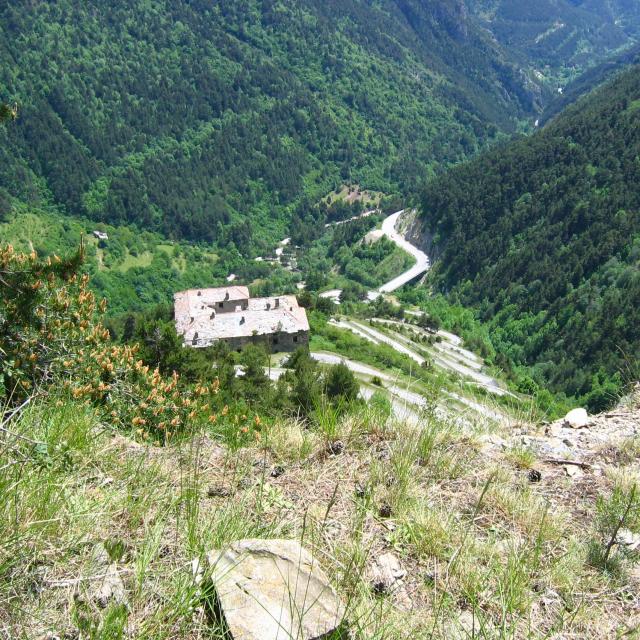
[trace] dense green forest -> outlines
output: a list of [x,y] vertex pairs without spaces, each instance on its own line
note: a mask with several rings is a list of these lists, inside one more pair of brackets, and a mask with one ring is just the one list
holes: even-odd
[[637,43],[640,36],[640,4],[634,0],[540,0],[533,2],[527,0],[469,0],[468,5],[483,26],[524,65],[534,69],[538,78],[563,86],[566,80],[617,52]]
[[263,240],[281,240],[292,214],[347,181],[388,193],[412,190],[420,177],[475,153],[532,111],[534,96],[527,81],[499,47],[459,10],[459,4],[435,0],[431,2],[296,1],[254,0],[249,2],[151,1],[64,2],[4,3],[0,9],[0,99],[20,104],[20,116],[0,149],[0,196],[10,206],[12,197],[35,206],[57,206],[66,213],[118,225],[131,224],[175,238],[235,246],[245,253],[264,249]]
[[490,323],[492,341],[507,365],[530,366],[534,381],[573,396],[586,397],[592,409],[601,408],[622,390],[625,377],[637,376],[640,350],[640,69],[635,67],[578,103],[537,134],[497,149],[428,183],[423,196],[422,214],[440,252],[433,283],[453,299],[477,307],[480,318]]

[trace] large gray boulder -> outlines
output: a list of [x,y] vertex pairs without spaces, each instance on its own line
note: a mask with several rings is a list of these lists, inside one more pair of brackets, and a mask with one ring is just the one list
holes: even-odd
[[[314,557],[297,542],[288,540],[244,540],[233,543],[228,549],[207,553],[207,559],[217,599],[216,606],[234,640],[321,640],[340,629],[345,616],[345,608]],[[203,572],[199,562],[194,561],[194,571],[201,579]]]

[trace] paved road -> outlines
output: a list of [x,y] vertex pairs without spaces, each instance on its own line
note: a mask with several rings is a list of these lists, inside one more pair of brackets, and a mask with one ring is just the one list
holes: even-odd
[[372,209],[374,210],[369,210],[345,220],[334,222],[329,223],[325,224],[325,228],[329,228],[333,226],[341,226],[348,223],[364,218],[368,217],[380,211],[377,209]]
[[407,356],[420,365],[426,362],[425,358],[398,340],[394,339],[389,336],[370,326],[366,325],[354,320],[346,320],[341,323],[342,328],[347,328],[373,343],[376,344],[382,343],[391,346],[394,350]]
[[391,376],[378,369],[359,362],[353,361],[336,354],[325,352],[311,352],[310,355],[312,359],[324,364],[335,365],[343,363],[354,373],[374,377],[379,377],[381,380],[388,381],[392,380]]
[[[390,336],[370,326],[354,320],[344,320],[334,323],[339,327],[347,329],[375,344],[385,343],[398,352],[407,356],[421,366],[427,359],[411,347],[411,341],[401,334],[396,333]],[[500,396],[512,394],[501,387],[497,380],[481,372],[475,363],[471,366],[458,361],[457,357],[461,356],[465,351],[460,352],[442,350],[439,354],[432,352],[432,358],[435,364],[441,368],[455,372],[485,388],[491,393]],[[478,357],[470,352],[466,352],[473,358]],[[461,349],[454,344],[450,348],[455,349]]]
[[405,272],[383,285],[377,291],[369,292],[369,298],[374,299],[382,293],[390,293],[396,290],[417,278],[429,270],[431,265],[429,257],[422,251],[403,238],[401,234],[396,231],[396,226],[405,209],[391,215],[384,220],[382,224],[382,230],[384,234],[398,246],[413,257],[416,261],[415,265]]
[[[440,336],[440,341],[435,341],[430,347],[431,350],[437,351],[446,357],[452,359],[469,368],[479,371],[483,370],[483,362],[477,355],[460,346],[462,344],[460,339],[452,334],[440,331],[436,335]],[[376,323],[393,327],[407,327],[405,323],[389,319],[377,318],[373,318]],[[419,335],[432,339],[435,335],[431,332],[416,326],[411,326],[411,330]]]

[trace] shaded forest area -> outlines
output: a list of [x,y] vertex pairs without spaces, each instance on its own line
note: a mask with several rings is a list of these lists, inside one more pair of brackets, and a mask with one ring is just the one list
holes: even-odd
[[437,287],[459,301],[478,308],[480,318],[490,323],[493,344],[502,355],[504,367],[530,365],[534,382],[586,399],[592,409],[602,408],[623,390],[625,378],[637,377],[640,344],[640,69],[635,67],[568,110],[540,133],[497,149],[430,182],[423,195],[422,214],[441,251],[434,278]]

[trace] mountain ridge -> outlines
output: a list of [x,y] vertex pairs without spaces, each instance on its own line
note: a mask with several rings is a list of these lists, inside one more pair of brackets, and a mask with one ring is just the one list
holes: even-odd
[[490,325],[495,346],[516,366],[528,365],[538,383],[588,400],[592,409],[602,407],[624,388],[623,376],[635,377],[634,364],[640,355],[639,317],[640,299],[639,255],[640,241],[640,167],[637,160],[640,149],[640,75],[636,66],[581,100],[532,137],[507,144],[451,171],[427,185],[423,198],[422,212],[425,225],[434,235],[441,252],[434,277],[436,286],[475,308]]

